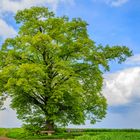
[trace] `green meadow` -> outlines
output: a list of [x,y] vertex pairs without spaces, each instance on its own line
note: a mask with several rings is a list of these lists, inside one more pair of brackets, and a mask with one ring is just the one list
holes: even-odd
[[69,131],[66,129],[60,129],[56,130],[55,134],[49,136],[45,134],[32,134],[25,131],[21,128],[1,128],[0,131],[0,136],[2,136],[18,140],[35,140],[59,139],[59,140],[61,139],[65,140],[66,139],[71,140],[69,139],[78,140],[140,140],[140,130],[136,129],[69,129]]

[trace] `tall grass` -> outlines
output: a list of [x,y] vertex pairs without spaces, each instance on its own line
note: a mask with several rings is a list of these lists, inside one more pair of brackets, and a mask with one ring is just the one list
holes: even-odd
[[89,136],[91,135],[86,135],[80,136],[75,138],[75,140],[140,140],[140,133],[130,132],[132,133],[126,132],[112,132],[108,133],[109,132],[105,133],[100,133],[99,135]]
[[21,128],[14,128],[10,129],[0,128],[0,136],[6,136],[10,138],[19,139],[17,140],[24,139],[28,140],[39,139],[67,139],[84,140],[140,140],[140,130],[136,129],[69,129],[69,131],[66,129],[59,129],[55,134],[51,136],[40,134],[41,135],[37,134],[36,135],[30,134],[23,129]]

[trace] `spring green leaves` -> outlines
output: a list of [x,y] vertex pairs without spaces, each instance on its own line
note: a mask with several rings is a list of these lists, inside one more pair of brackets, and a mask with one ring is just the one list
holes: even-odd
[[87,23],[78,17],[71,20],[67,17],[57,17],[45,7],[33,7],[22,11],[18,11],[15,17],[17,23],[21,23],[18,34],[15,38],[7,39],[0,50],[0,83],[1,93],[6,93],[10,96],[12,100],[11,104],[12,108],[16,109],[19,118],[28,123],[37,122],[41,118],[40,122],[45,122],[39,125],[41,128],[45,124],[52,128],[57,124],[66,125],[70,123],[75,124],[83,124],[86,119],[90,119],[92,123],[99,121],[104,117],[105,117],[107,104],[105,99],[101,92],[103,84],[103,72],[100,68],[101,65],[106,70],[110,70],[109,61],[117,59],[119,63],[124,62],[127,57],[132,56],[132,52],[125,46],[114,46],[112,47],[108,46],[104,47],[95,45],[94,41],[91,40],[87,32]]

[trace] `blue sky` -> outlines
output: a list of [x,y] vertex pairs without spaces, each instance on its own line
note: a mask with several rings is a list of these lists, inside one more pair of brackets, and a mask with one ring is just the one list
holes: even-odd
[[[32,6],[46,6],[55,12],[57,16],[67,15],[71,18],[76,17],[80,17],[85,20],[89,23],[88,30],[91,39],[92,39],[98,44],[104,45],[109,44],[110,46],[117,45],[125,45],[132,49],[134,55],[130,58],[124,63],[120,65],[115,62],[110,62],[111,67],[111,71],[104,74],[104,86],[102,92],[107,99],[108,103],[108,109],[106,117],[102,122],[92,125],[87,121],[85,127],[91,127],[114,128],[140,128],[140,110],[139,112],[140,104],[140,1],[138,0],[38,0],[0,0],[0,44],[8,37],[13,37],[17,34],[18,26],[16,25],[13,17],[17,10],[31,7]],[[5,111],[0,111],[0,127],[15,127],[20,126],[21,122],[16,120],[16,113],[8,107]],[[10,103],[9,99],[6,103],[6,107]]]

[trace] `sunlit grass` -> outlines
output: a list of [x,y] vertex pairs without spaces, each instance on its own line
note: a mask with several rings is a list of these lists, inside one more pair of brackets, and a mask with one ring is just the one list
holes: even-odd
[[13,138],[19,140],[33,140],[50,139],[63,139],[87,140],[140,140],[140,130],[130,129],[71,129],[71,131],[69,132],[66,131],[66,129],[59,129],[54,135],[50,136],[46,135],[32,134],[27,133],[24,129],[20,128],[15,128],[9,129],[11,128],[4,129],[6,128],[0,128],[0,136],[6,136],[10,138]]

